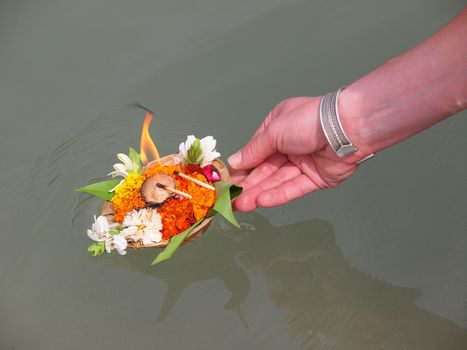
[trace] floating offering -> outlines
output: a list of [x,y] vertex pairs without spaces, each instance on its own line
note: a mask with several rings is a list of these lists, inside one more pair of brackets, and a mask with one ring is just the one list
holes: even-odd
[[94,241],[87,250],[94,256],[115,250],[121,255],[126,255],[126,249],[165,248],[153,261],[153,265],[170,258],[183,242],[189,242],[201,236],[208,228],[214,216],[218,213],[235,226],[240,227],[232,211],[231,200],[240,194],[243,189],[230,183],[229,172],[216,149],[216,141],[211,135],[200,139],[192,135],[179,145],[179,152],[161,158],[149,134],[149,127],[153,114],[147,112],[142,132],[140,154],[131,147],[128,154],[119,153],[117,157],[122,162],[113,165],[114,170],[108,176],[123,178],[91,184],[76,190],[94,195],[104,200],[102,212],[87,231],[88,237]]

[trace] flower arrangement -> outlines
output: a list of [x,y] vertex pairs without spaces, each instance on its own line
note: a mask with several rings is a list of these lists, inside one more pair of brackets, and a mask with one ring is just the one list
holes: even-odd
[[[161,158],[157,155],[155,160],[146,164],[141,161],[147,158],[142,148],[141,155],[131,147],[128,155],[120,152],[117,156],[121,163],[113,164],[114,171],[110,172],[109,176],[122,178],[91,184],[75,190],[88,193],[105,200],[101,216],[94,217],[94,222],[87,231],[88,237],[94,241],[87,250],[94,256],[115,251],[124,256],[128,247],[133,249],[153,247],[162,247],[166,248],[153,260],[152,265],[170,258],[182,242],[196,238],[206,231],[214,215],[219,214],[235,226],[239,226],[231,208],[231,200],[240,194],[242,189],[230,183],[228,170],[220,159],[220,153],[216,151],[216,141],[211,135],[200,139],[192,135],[179,145],[179,153]],[[150,118],[145,124],[145,128],[149,127]],[[143,135],[149,133],[143,129]]]

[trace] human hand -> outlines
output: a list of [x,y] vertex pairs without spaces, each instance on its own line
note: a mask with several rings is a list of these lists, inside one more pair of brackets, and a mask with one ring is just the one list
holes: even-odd
[[270,207],[280,205],[319,189],[335,187],[355,172],[357,168],[356,162],[366,159],[370,155],[389,147],[443,120],[467,107],[466,83],[467,53],[466,37],[467,9],[463,9],[459,15],[444,28],[429,39],[403,54],[392,59],[350,85],[340,94],[339,101],[340,121],[348,137],[359,150],[346,158],[339,158],[330,147],[321,128],[319,117],[320,97],[307,97],[287,99],[272,110],[247,145],[228,160],[233,169],[232,180],[244,187],[244,192],[234,201],[234,207],[241,211],[250,211],[258,207]]
[[251,211],[258,207],[272,207],[281,205],[319,189],[335,187],[355,172],[357,168],[355,160],[339,158],[328,144],[320,124],[319,111],[320,97],[299,97],[285,100],[276,106],[268,115],[248,143],[228,160],[233,169],[231,173],[233,182],[243,186],[244,191],[234,202],[235,209],[241,211]]

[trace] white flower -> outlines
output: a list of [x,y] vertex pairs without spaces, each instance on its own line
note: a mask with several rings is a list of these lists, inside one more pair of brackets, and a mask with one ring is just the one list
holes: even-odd
[[111,235],[109,232],[109,227],[110,229],[107,219],[103,216],[102,215],[97,218],[94,215],[94,221],[96,221],[92,224],[91,229],[88,229],[87,232],[89,238],[97,242],[100,242],[105,241],[111,237]]
[[183,141],[179,146],[179,156],[184,160],[187,155],[188,151],[191,147],[196,139],[194,135],[189,135],[186,140],[184,144]]
[[160,231],[162,228],[162,223],[160,213],[159,215],[155,209],[148,209],[144,208],[139,210],[133,210],[124,217],[123,224],[124,228],[121,234],[125,236],[128,239],[135,241],[141,240],[146,245],[154,242],[156,243],[162,241],[162,235]]
[[127,241],[124,236],[123,237],[120,233],[119,235],[114,235],[109,239],[105,241],[105,246],[107,253],[109,253],[114,249],[116,249],[119,254],[122,255],[126,255],[127,252],[125,250],[127,246]]
[[88,237],[97,242],[101,242],[105,241],[105,247],[107,252],[110,253],[112,249],[116,249],[121,256],[126,254],[125,248],[126,250],[127,243],[126,239],[121,235],[111,235],[110,230],[114,225],[109,225],[107,219],[102,215],[98,217],[94,216],[95,222],[92,224],[91,229],[87,230]]
[[211,136],[207,136],[200,140],[203,154],[204,157],[200,167],[203,167],[212,163],[215,159],[219,158],[221,155],[220,153],[216,151],[216,140]]
[[162,239],[162,235],[160,231],[145,231],[143,235],[142,240],[143,244],[146,245],[153,243],[153,242],[156,243],[160,242]]
[[108,174],[114,177],[118,176],[127,177],[129,173],[133,171],[133,164],[129,156],[125,154],[121,153],[117,154],[118,159],[123,163],[117,163],[112,166],[115,170]]
[[[198,145],[195,143],[198,139],[193,135],[189,135],[184,143],[180,143],[178,157],[180,161],[187,160],[196,164],[200,164],[201,168],[212,163],[212,161],[220,157],[222,155],[216,151],[216,140],[211,136],[207,136],[200,140]],[[192,150],[194,155],[195,159],[191,159],[188,153],[192,146],[198,146],[199,149],[195,150]],[[198,159],[199,153],[201,153],[199,158]]]

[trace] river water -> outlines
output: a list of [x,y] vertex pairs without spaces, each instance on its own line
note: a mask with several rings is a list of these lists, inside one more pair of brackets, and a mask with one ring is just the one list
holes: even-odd
[[216,136],[223,159],[243,145],[269,110],[286,96],[319,95],[349,83],[391,57],[415,45],[445,24],[465,5],[465,1],[281,0],[223,1],[218,0],[180,1],[3,0],[0,4],[0,349],[9,349],[415,349],[467,349],[467,325],[467,120],[464,112],[377,156],[338,189],[319,192],[282,207],[239,215],[243,227],[237,231],[218,219],[202,238],[184,247],[169,262],[150,268],[155,251],[131,252],[123,258],[115,254],[92,258],[85,251],[89,242],[85,232],[101,202],[72,190],[106,175],[116,159],[115,154],[138,144],[144,113],[131,105],[138,102],[158,113],[150,129],[161,154],[173,153],[187,134]]

